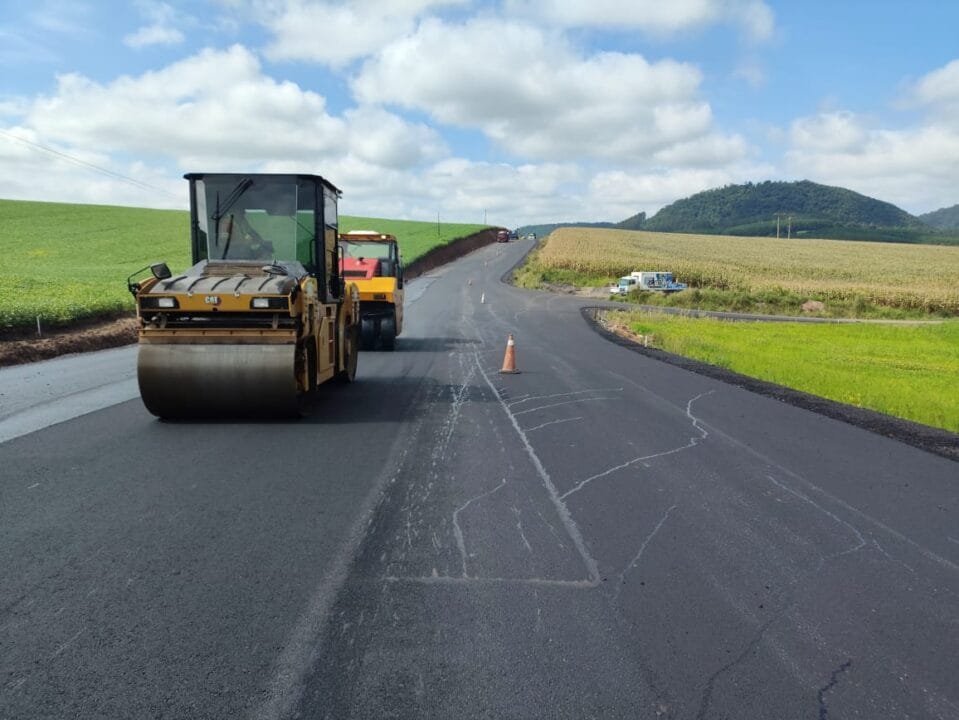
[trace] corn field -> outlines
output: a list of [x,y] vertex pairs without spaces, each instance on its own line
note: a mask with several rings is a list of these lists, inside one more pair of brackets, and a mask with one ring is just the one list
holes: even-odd
[[675,234],[586,228],[561,228],[552,233],[536,258],[543,269],[563,269],[589,276],[606,276],[612,280],[635,270],[661,270],[673,272],[677,280],[693,287],[754,292],[780,289],[825,300],[853,300],[859,298],[883,306],[959,315],[959,247],[846,241]]

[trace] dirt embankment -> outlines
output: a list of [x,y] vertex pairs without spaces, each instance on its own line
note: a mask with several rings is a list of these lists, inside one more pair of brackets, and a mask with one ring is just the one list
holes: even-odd
[[0,367],[42,360],[70,353],[91,351],[126,345],[137,341],[136,319],[131,315],[126,316],[92,319],[72,326],[44,332],[42,337],[22,337],[0,338]]
[[405,279],[412,279],[420,276],[440,266],[448,263],[473,251],[496,241],[496,235],[499,228],[492,228],[455,240],[448,244],[434,248],[405,267],[404,273]]
[[[93,319],[75,323],[71,326],[43,332],[43,337],[37,337],[34,330],[9,331],[0,335],[0,367],[8,366],[47,359],[66,354],[111,348],[137,342],[136,318],[131,314]],[[412,279],[495,241],[497,228],[492,228],[457,240],[432,250],[406,267],[405,278]]]

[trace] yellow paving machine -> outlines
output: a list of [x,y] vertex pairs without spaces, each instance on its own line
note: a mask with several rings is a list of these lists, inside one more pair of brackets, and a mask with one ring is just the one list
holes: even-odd
[[396,337],[401,333],[403,321],[403,270],[396,236],[368,230],[355,230],[339,235],[342,275],[356,284],[360,292],[361,342],[364,350],[379,349],[390,351],[394,350]]
[[[193,267],[175,277],[163,262],[143,269],[127,280],[135,299],[139,324],[138,382],[143,402],[151,413],[164,418],[300,414],[305,409],[318,385],[333,379],[351,383],[355,376],[360,339],[360,294],[356,285],[343,279],[339,259],[337,202],[341,192],[330,182],[314,174],[225,174],[195,173],[184,176],[189,181]],[[153,276],[139,282],[133,279],[149,268]]]

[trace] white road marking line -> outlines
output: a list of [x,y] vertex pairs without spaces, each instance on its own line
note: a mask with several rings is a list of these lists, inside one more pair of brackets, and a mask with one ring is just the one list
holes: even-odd
[[543,484],[546,489],[567,532],[582,558],[587,570],[588,576],[587,582],[595,586],[599,584],[600,578],[597,561],[590,555],[578,526],[572,517],[566,505],[561,498],[549,475],[515,416],[499,394],[482,365],[478,352],[475,356],[476,365],[487,384],[511,422]]

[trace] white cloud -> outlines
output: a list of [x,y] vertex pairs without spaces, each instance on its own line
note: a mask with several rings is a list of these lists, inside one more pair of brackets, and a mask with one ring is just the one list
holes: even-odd
[[682,168],[709,168],[722,167],[739,162],[749,154],[749,147],[745,139],[740,135],[728,136],[713,134],[669,146],[653,154],[652,158],[658,166],[666,166]]
[[140,28],[134,33],[126,35],[123,39],[124,44],[133,48],[139,48],[154,45],[172,45],[182,43],[185,38],[184,34],[177,29],[158,25],[153,25]]
[[739,164],[724,168],[673,168],[642,172],[630,172],[619,170],[600,172],[593,176],[589,184],[588,198],[591,204],[606,207],[606,216],[615,220],[622,220],[643,210],[650,216],[665,205],[698,192],[733,183],[740,183],[771,175],[775,171],[768,165]]
[[378,107],[359,107],[346,112],[345,117],[349,135],[347,143],[350,151],[360,159],[378,166],[399,169],[413,167],[449,155],[449,150],[436,131],[422,124],[412,124]]
[[918,81],[909,93],[914,101],[918,104],[925,107],[942,121],[959,123],[959,60],[953,60],[948,64],[929,73]]
[[363,103],[385,103],[426,112],[441,123],[478,129],[512,153],[522,157],[558,161],[571,157],[607,158],[619,161],[638,160],[677,144],[699,140],[713,134],[711,107],[697,96],[702,74],[694,66],[669,60],[650,63],[640,55],[608,52],[584,57],[561,36],[548,34],[532,25],[489,18],[475,18],[464,24],[451,24],[435,19],[424,20],[413,34],[384,47],[376,56],[366,62],[352,84],[355,96]]
[[524,17],[538,19],[564,27],[592,27],[627,31],[635,29],[656,34],[670,34],[722,22],[733,22],[739,25],[752,40],[767,40],[772,34],[775,22],[772,10],[761,0],[654,0],[593,0],[587,3],[580,0],[506,0],[507,12]]
[[[955,190],[959,185],[959,133],[955,128],[933,124],[901,130],[871,129],[863,122],[859,122],[847,131],[856,140],[844,146],[812,142],[796,143],[785,153],[786,168],[794,177],[803,177],[826,184],[843,186],[896,204],[911,212],[917,213],[955,204],[959,199]],[[829,127],[837,122],[833,117],[800,119],[794,125],[793,139],[797,137],[796,126],[803,127],[798,137],[807,137],[809,127]],[[842,118],[843,127],[857,122],[853,115]]]
[[[339,208],[344,214],[435,222],[438,212],[442,222],[462,222],[481,223],[486,219],[490,224],[518,225],[550,219],[571,220],[594,216],[582,213],[606,211],[602,204],[588,209],[583,206],[583,173],[575,164],[556,163],[511,165],[456,158],[446,158],[417,170],[395,170],[372,164],[352,153],[324,164],[322,173],[345,192]],[[301,161],[268,162],[262,169],[268,172],[295,172],[312,170]]]
[[[156,71],[134,77],[122,76],[104,85],[77,74],[59,76],[55,93],[26,101],[13,98],[2,104],[26,138],[101,166],[125,175],[126,158],[137,158],[176,177],[185,171],[262,171],[283,166],[325,174],[338,185],[357,177],[388,177],[399,187],[408,171],[426,167],[450,152],[437,132],[425,125],[409,122],[381,108],[360,106],[339,117],[328,112],[323,96],[265,75],[256,57],[240,45],[222,51],[206,50]],[[7,165],[9,176],[20,176],[36,197],[48,184],[58,192],[71,190],[49,181],[59,173],[79,174],[63,160],[40,151],[19,149],[21,161]],[[353,175],[342,179],[335,174],[338,167],[353,169]],[[155,204],[149,193],[139,192],[142,204]],[[114,181],[113,186],[124,196],[131,190]],[[97,197],[98,202],[115,202],[110,197]],[[23,187],[14,196],[23,197]]]
[[446,209],[459,208],[458,212],[468,217],[479,218],[486,213],[490,223],[519,225],[546,217],[567,219],[581,211],[581,200],[574,195],[582,174],[575,165],[563,163],[525,164],[516,166],[503,163],[478,162],[454,158],[437,163],[424,174],[424,180],[433,189],[431,193],[438,205]]
[[820,153],[854,151],[867,141],[867,133],[862,120],[852,113],[844,110],[834,112],[824,112],[815,116],[800,118],[794,121],[790,129],[790,139],[793,149],[800,152],[815,152]]
[[280,83],[262,74],[257,58],[240,45],[224,51],[206,50],[164,68],[135,77],[123,76],[104,86],[78,74],[59,75],[55,95],[37,98],[26,118],[28,124],[46,138],[94,148],[176,158],[182,164],[252,162],[276,154],[287,155],[331,152],[342,145],[345,134],[344,123],[326,113],[324,98],[288,82]]
[[[0,174],[0,197],[4,198],[152,207],[185,208],[187,204],[185,185],[177,173],[171,173],[168,168],[148,166],[141,162],[125,163],[114,161],[109,155],[72,147],[44,144],[36,132],[29,128],[16,126],[4,129],[0,137],[0,165],[13,171]],[[153,189],[121,180],[116,175],[133,178]],[[45,149],[27,143],[37,143],[49,149]],[[103,170],[94,170],[91,165]],[[22,138],[25,142],[13,138]]]
[[151,23],[140,28],[135,32],[127,35],[123,38],[123,43],[132,48],[138,48],[155,45],[173,45],[181,43],[185,40],[185,35],[175,25],[178,20],[178,13],[173,7],[166,3],[153,0],[139,0],[136,4],[142,13]]
[[911,212],[920,213],[959,202],[956,189],[959,185],[959,59],[930,72],[905,89],[907,101],[925,113],[921,120],[909,127],[899,128],[882,127],[875,121],[849,111],[833,110],[794,120],[789,131],[789,146],[785,156],[785,169],[793,176],[846,187],[896,204]]
[[271,60],[310,60],[338,66],[373,53],[385,44],[412,31],[418,18],[434,8],[465,4],[470,0],[356,0],[348,1],[285,0],[275,3],[255,3],[254,12],[258,19],[274,36],[265,51]]

